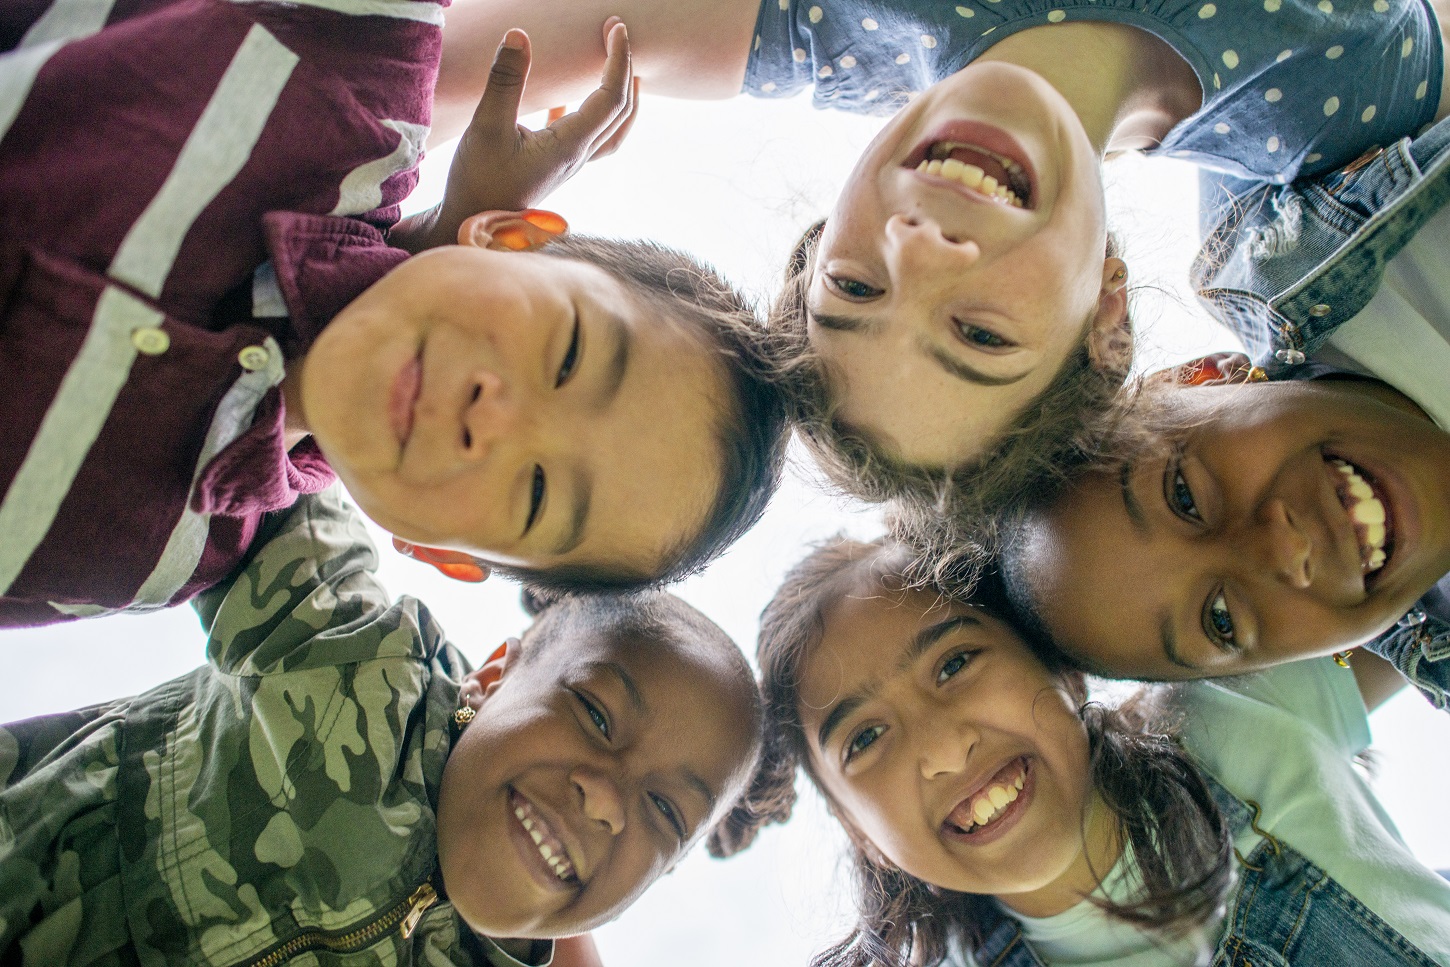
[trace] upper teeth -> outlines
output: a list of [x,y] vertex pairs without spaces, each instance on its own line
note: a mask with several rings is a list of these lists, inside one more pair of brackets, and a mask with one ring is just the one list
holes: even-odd
[[[570,879],[574,874],[574,868],[563,848],[553,836],[547,825],[533,815],[523,806],[515,805],[514,814],[539,850],[541,856],[560,880]],[[551,842],[545,842],[546,836]]]
[[1362,569],[1367,574],[1383,566],[1388,558],[1385,549],[1387,534],[1387,516],[1385,508],[1369,483],[1346,461],[1334,458],[1330,462],[1344,478],[1343,486],[1340,490],[1342,500],[1353,522],[1361,544]]
[[976,827],[980,828],[994,820],[1007,806],[1018,798],[1025,782],[1025,770],[1019,769],[1015,779],[1008,783],[993,785],[979,792],[973,799],[971,807],[972,818]]
[[991,157],[1002,165],[1010,178],[1020,183],[1026,172],[1015,160],[985,150],[979,147],[949,142],[938,142],[929,150],[929,157],[919,163],[916,170],[957,182],[985,196],[1019,208],[1024,207],[1023,201],[1011,187],[1000,183],[978,166],[960,161],[949,156],[951,151],[960,147],[969,147],[974,151]]

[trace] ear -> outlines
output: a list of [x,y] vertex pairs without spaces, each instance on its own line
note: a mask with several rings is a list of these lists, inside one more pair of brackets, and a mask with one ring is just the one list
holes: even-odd
[[463,552],[447,549],[434,548],[409,542],[393,536],[393,544],[396,550],[404,555],[434,567],[445,576],[465,583],[481,583],[490,576],[490,567],[482,561]]
[[1097,310],[1089,326],[1087,341],[1089,356],[1095,368],[1102,372],[1126,375],[1131,367],[1133,346],[1132,327],[1128,312],[1127,266],[1120,258],[1110,257],[1104,260],[1102,281]]
[[561,216],[553,212],[539,209],[527,209],[522,211],[486,211],[465,219],[459,228],[458,243],[498,251],[526,251],[538,248],[566,232],[567,224]]
[[519,639],[510,638],[497,648],[483,665],[465,677],[460,690],[460,701],[476,709],[492,695],[517,656],[519,648]]
[[1266,378],[1265,370],[1253,365],[1249,357],[1240,352],[1220,352],[1207,355],[1151,374],[1147,377],[1150,381],[1176,384],[1182,386],[1193,386],[1262,381]]

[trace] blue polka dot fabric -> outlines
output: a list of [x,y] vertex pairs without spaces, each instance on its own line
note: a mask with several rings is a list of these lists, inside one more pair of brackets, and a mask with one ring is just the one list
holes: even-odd
[[766,0],[760,10],[744,91],[760,97],[785,97],[813,84],[815,105],[867,113],[893,114],[913,93],[955,73],[1003,37],[1029,27],[1081,20],[1112,21],[1148,30],[1176,49],[1193,68],[1205,92],[1201,110],[1175,127],[1157,151],[1244,177],[1282,183],[1340,168],[1367,150],[1413,133],[1433,119],[1440,91],[1443,59],[1437,21],[1421,0],[918,0]]

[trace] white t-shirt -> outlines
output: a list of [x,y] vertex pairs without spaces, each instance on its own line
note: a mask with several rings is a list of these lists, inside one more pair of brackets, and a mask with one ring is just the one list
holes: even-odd
[[[1179,687],[1174,700],[1185,714],[1182,742],[1204,769],[1237,797],[1260,804],[1259,826],[1304,855],[1429,956],[1450,967],[1450,884],[1418,862],[1404,845],[1394,825],[1352,763],[1354,756],[1370,744],[1368,720],[1353,674],[1327,658],[1285,664],[1244,678],[1194,682]],[[1212,951],[1222,931],[1222,922],[1203,929],[1210,942],[1197,938],[1155,947],[1154,939],[1112,919],[1086,900],[1058,916],[1039,918],[1015,917],[1043,963],[1079,967],[1175,967],[1196,962],[1195,949]],[[1110,896],[1121,891],[1130,857],[1119,863],[1104,885]],[[1246,858],[1263,839],[1249,828],[1234,841]]]
[[1313,357],[1315,361],[1381,379],[1417,403],[1441,429],[1450,430],[1450,206],[1434,215],[1419,232],[1387,265],[1382,285],[1362,311],[1335,330]]

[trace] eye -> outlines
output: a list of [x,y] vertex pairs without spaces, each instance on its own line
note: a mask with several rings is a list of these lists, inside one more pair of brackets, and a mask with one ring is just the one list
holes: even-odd
[[938,670],[936,680],[938,685],[943,684],[967,666],[976,652],[967,650],[952,652],[944,661]]
[[573,693],[593,724],[606,739],[612,738],[608,719],[600,707],[582,693],[575,691]]
[[1198,509],[1191,489],[1181,471],[1181,466],[1177,459],[1169,462],[1165,469],[1164,491],[1167,504],[1172,512],[1183,519],[1201,523],[1203,519]]
[[537,521],[546,491],[546,482],[544,472],[541,466],[536,465],[534,469],[531,491],[529,511],[524,530],[525,535],[529,532]]
[[865,728],[854,734],[849,740],[846,746],[844,760],[848,763],[858,755],[868,748],[884,733],[885,727],[881,725],[876,725]]
[[649,792],[649,797],[653,805],[658,811],[665,818],[681,841],[685,840],[687,831],[683,818],[679,812],[669,800],[662,796]]
[[1203,624],[1206,635],[1220,648],[1237,653],[1239,649],[1235,639],[1235,627],[1222,588],[1211,595],[1206,602],[1203,617]]
[[974,347],[989,349],[1000,349],[1012,346],[1011,342],[991,331],[980,326],[957,319],[953,320],[961,340]]
[[573,374],[578,360],[580,341],[580,322],[576,314],[570,343],[556,377],[555,388],[563,386]]
[[883,290],[858,280],[842,276],[824,275],[827,287],[843,297],[851,300],[862,301],[876,298],[883,294]]

